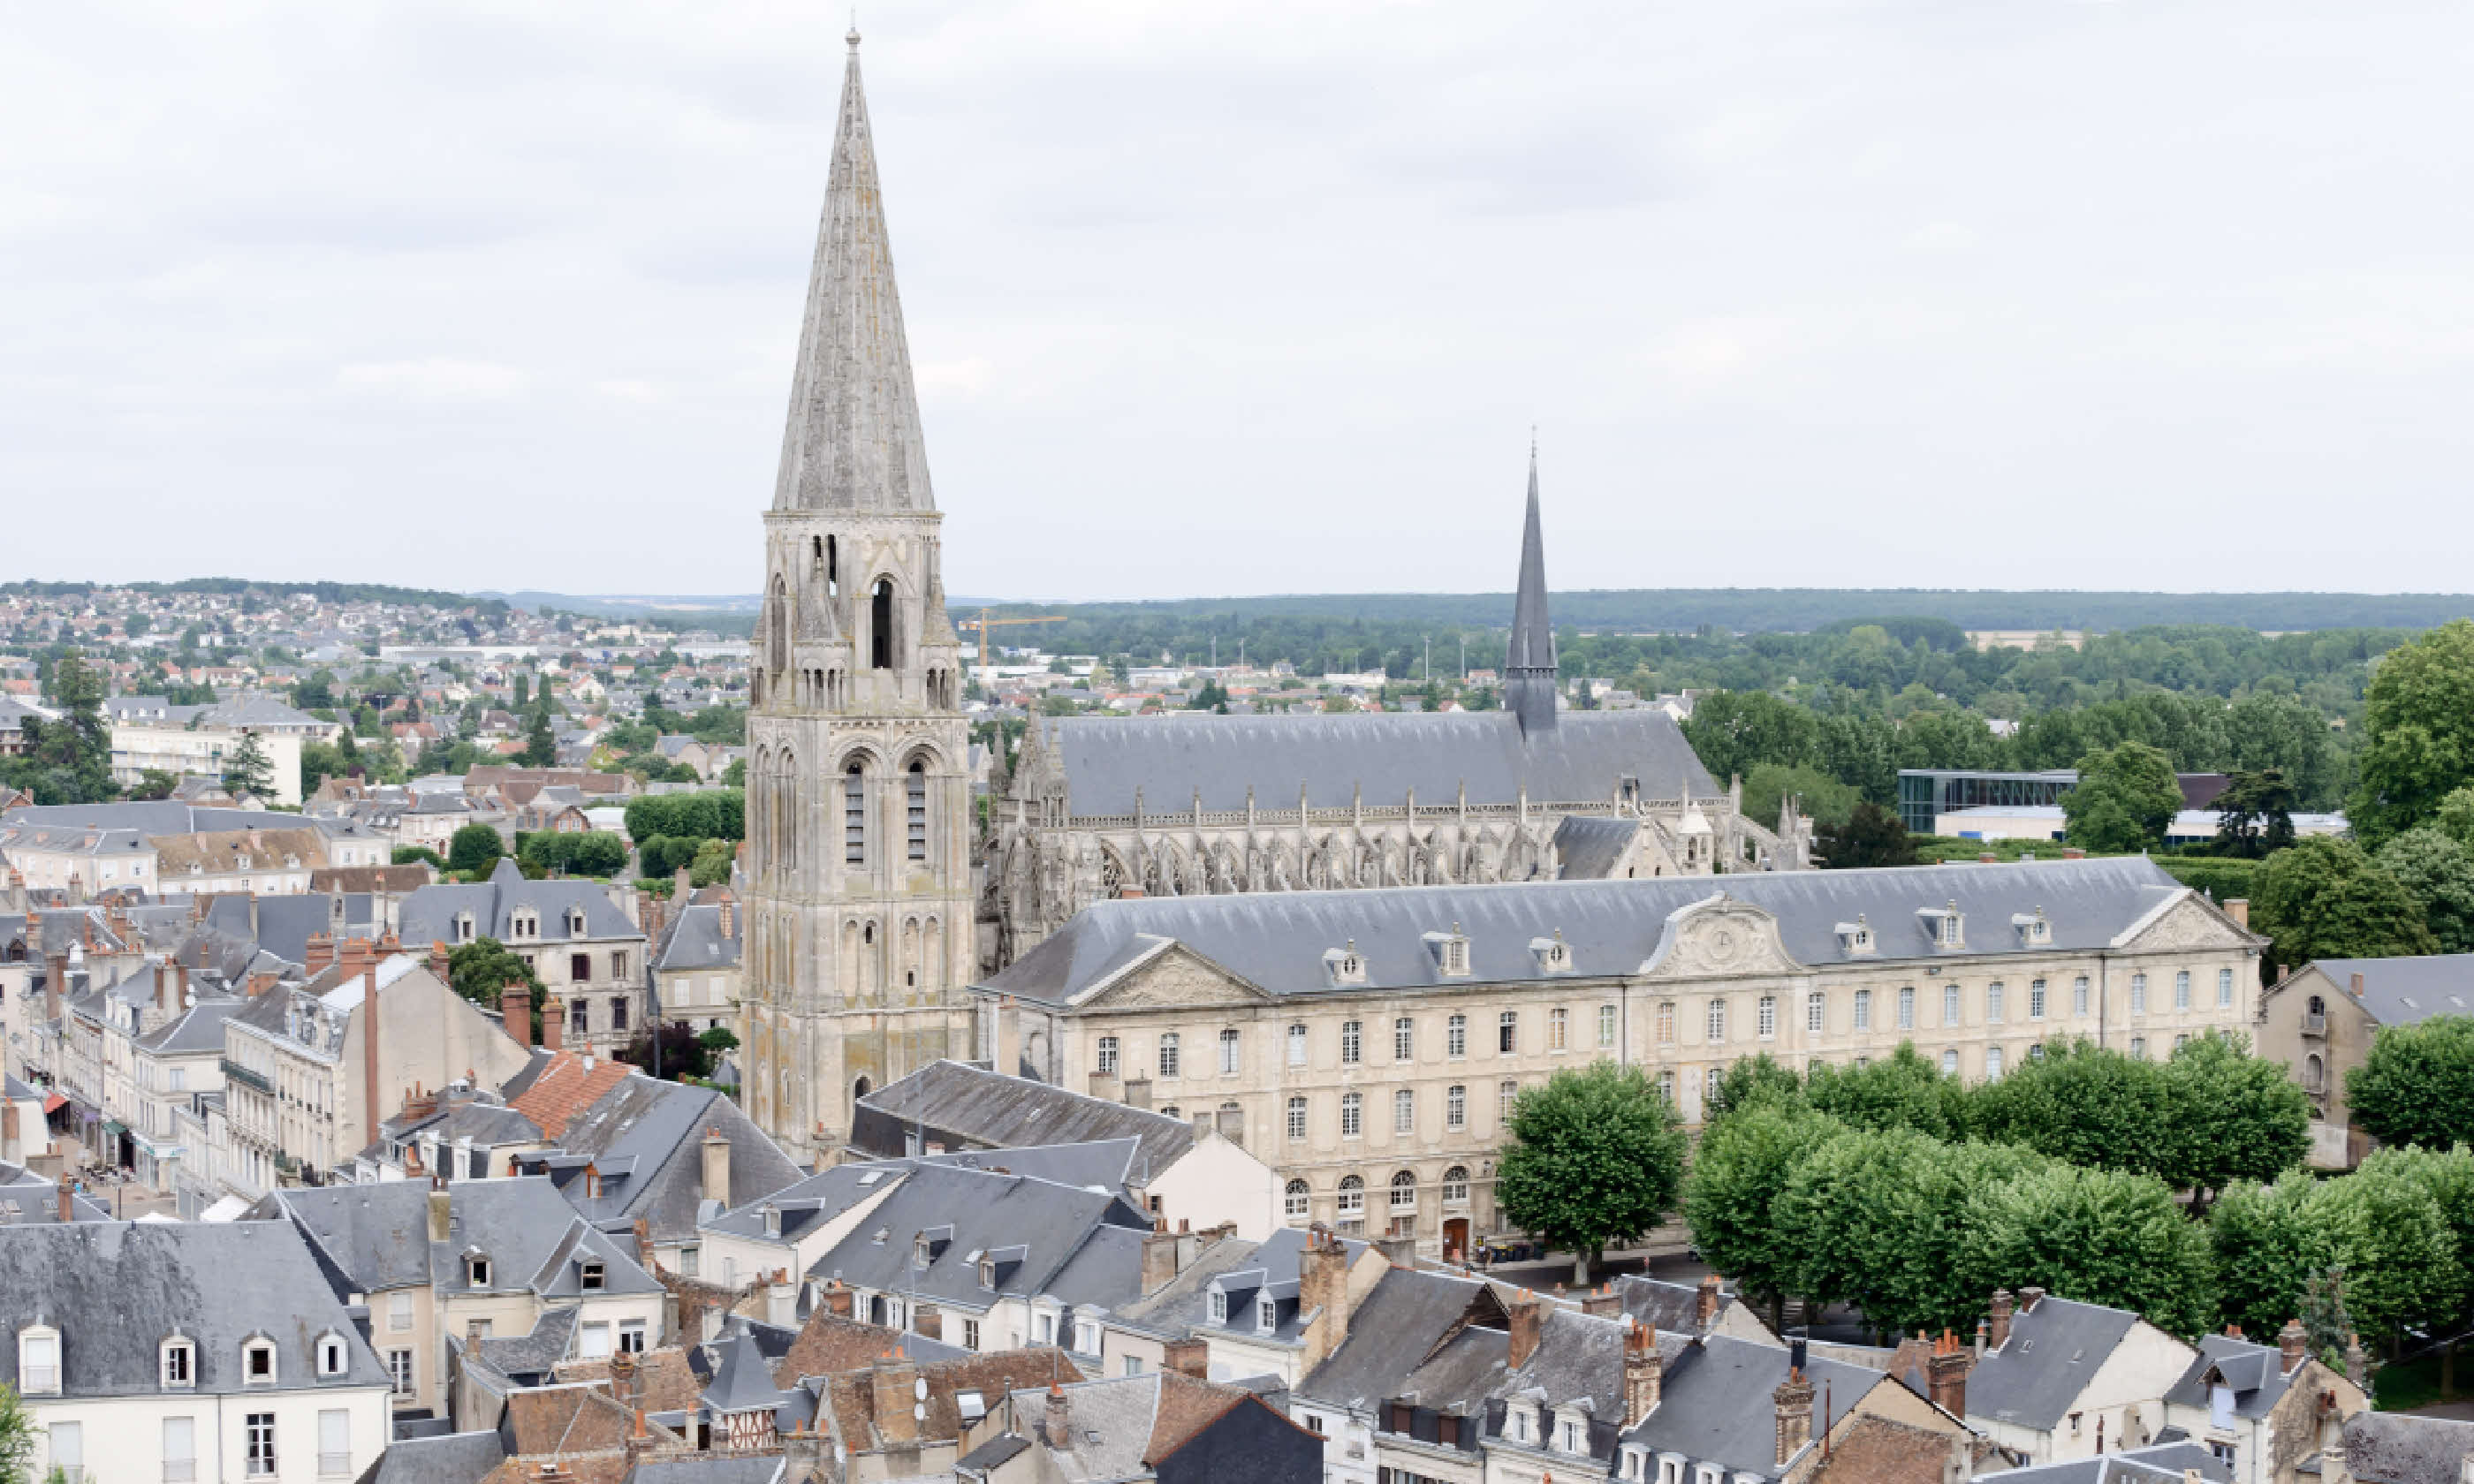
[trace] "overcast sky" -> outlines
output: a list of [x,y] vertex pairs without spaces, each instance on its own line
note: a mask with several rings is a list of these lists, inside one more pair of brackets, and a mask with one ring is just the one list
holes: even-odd
[[[2371,0],[1712,0],[1527,5],[1497,0],[868,0],[857,19],[954,593],[1071,598],[1509,587],[1531,424],[1540,429],[1549,573],[1556,587],[1805,585],[2467,590],[2474,534],[2474,4]],[[843,60],[844,8],[798,3],[133,4],[9,5],[0,68],[0,578],[315,577],[586,592],[752,592]]]

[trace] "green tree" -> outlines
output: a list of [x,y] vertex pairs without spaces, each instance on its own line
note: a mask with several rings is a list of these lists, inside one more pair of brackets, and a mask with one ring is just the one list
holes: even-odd
[[[1700,698],[1682,730],[1705,767],[1718,780],[1749,775],[1756,764],[1808,765],[1819,762],[1820,728],[1812,712],[1789,701],[1762,691],[1723,690]],[[1644,779],[1644,787],[1660,793],[1665,781]]]
[[32,1413],[22,1404],[15,1388],[0,1382],[0,1484],[27,1484],[40,1444],[39,1429]]
[[700,846],[690,867],[691,885],[697,888],[727,884],[736,859],[737,848],[734,842],[709,839]]
[[2171,756],[2159,749],[2141,742],[2127,742],[2085,755],[2078,762],[2079,781],[2062,797],[2068,842],[2090,850],[2128,852],[2161,846],[2167,829],[2183,804]]
[[2297,1170],[2268,1185],[2238,1185],[2225,1191],[2208,1214],[2207,1230],[2216,1259],[2222,1316],[2256,1335],[2271,1334],[2292,1316],[2312,1277],[2327,1268],[2331,1249],[2308,1225],[2307,1208],[2318,1182]]
[[2474,952],[2474,852],[2434,824],[2419,826],[2391,837],[2373,857],[2423,906],[2427,925],[2442,953]]
[[2469,1286],[2461,1298],[2457,1321],[2461,1323],[2474,1310],[2474,1151],[2462,1143],[2446,1150],[2423,1148],[2391,1148],[2377,1150],[2364,1163],[2365,1170],[2377,1166],[2384,1172],[2413,1181],[2432,1196],[2443,1215],[2455,1246],[2454,1265],[2459,1273],[2469,1277]]
[[1775,1209],[1798,1164],[1811,1151],[1845,1126],[1794,1102],[1780,1099],[1741,1105],[1707,1125],[1684,1187],[1683,1209],[1702,1257],[1769,1308],[1774,1330],[1783,1323],[1783,1304],[1796,1280],[1802,1254],[1783,1241]]
[[2164,1144],[2164,1066],[2156,1062],[2137,1060],[2080,1038],[2046,1043],[2043,1056],[2027,1058],[2001,1079],[1977,1086],[1969,1096],[1972,1131],[1986,1139],[2024,1145],[2051,1158],[2083,1166],[2122,1168],[2152,1157]]
[[169,799],[180,781],[174,775],[164,770],[148,768],[141,771],[140,780],[128,789],[128,798],[136,801],[158,801]]
[[1793,797],[1799,801],[1800,811],[1822,826],[1844,825],[1861,801],[1857,789],[1839,781],[1814,766],[1758,763],[1744,779],[1743,818],[1769,824],[1777,819],[1783,798]]
[[2294,838],[2291,813],[2295,804],[2295,790],[2287,783],[2281,770],[2271,769],[2256,772],[2234,772],[2224,789],[2211,804],[2220,814],[2215,848],[2219,854],[2254,858],[2290,846]]
[[2163,1067],[2164,1105],[2151,1169],[2172,1188],[2193,1191],[2201,1209],[2214,1194],[2238,1182],[2270,1180],[2299,1165],[2310,1148],[2310,1106],[2307,1094],[2292,1079],[2288,1065],[2250,1055],[2246,1037],[2213,1030],[2177,1046]]
[[2213,1329],[2218,1304],[2207,1231],[2185,1217],[2165,1184],[2151,1177],[2055,1162],[1977,1189],[1961,1225],[1965,1234],[1962,1269],[1973,1277],[1971,1291],[2033,1284],[2075,1300],[2133,1310],[2170,1333],[2188,1337]]
[[726,787],[733,789],[743,789],[746,784],[746,757],[734,757],[723,772],[720,780]]
[[2356,758],[2360,786],[2346,812],[2357,836],[2371,848],[2432,817],[2449,793],[2474,781],[2474,621],[2459,618],[2428,632],[2387,655],[2372,672],[2365,695],[2363,742]]
[[458,873],[486,874],[506,851],[496,827],[488,825],[475,823],[459,827],[450,838],[448,858],[448,868]]
[[658,1024],[659,1045],[657,1062],[653,1027],[640,1028],[617,1059],[670,1080],[710,1078],[716,1053],[682,1022],[665,1021]]
[[2254,927],[2271,937],[2269,959],[2288,969],[2319,958],[2379,957],[2435,952],[2438,945],[2425,922],[2422,907],[2396,878],[2351,842],[2316,835],[2269,857],[2259,872],[2253,904]]
[[396,846],[391,852],[391,864],[401,865],[423,862],[438,869],[445,869],[445,864],[435,850],[424,846]]
[[1797,1161],[1774,1206],[1782,1250],[1796,1253],[1793,1290],[1807,1301],[1855,1303],[1876,1329],[1899,1331],[1966,1325],[1984,1301],[1963,1265],[1966,1211],[1976,1192],[2042,1164],[2041,1157],[2013,1145],[1949,1145],[1910,1128],[1845,1130],[1822,1141]]
[[459,995],[493,1012],[500,1008],[500,992],[508,986],[521,983],[532,990],[532,1028],[528,1034],[533,1044],[539,1044],[542,1030],[541,1019],[546,993],[530,963],[496,939],[484,936],[453,948],[449,955],[449,982]]
[[1776,1102],[1799,1111],[1808,1106],[1802,1079],[1778,1062],[1765,1052],[1732,1063],[1705,1099],[1705,1122],[1713,1124],[1732,1113],[1761,1102]]
[[2453,790],[2440,801],[2433,822],[2438,828],[2462,846],[2474,849],[2474,785],[2466,785]]
[[1817,827],[1814,846],[1823,865],[1831,870],[1916,864],[1918,857],[1912,839],[1895,812],[1868,802],[1856,804],[1844,824]]
[[1681,1187],[1686,1141],[1674,1111],[1638,1066],[1599,1061],[1585,1068],[1558,1070],[1547,1083],[1524,1089],[1515,1104],[1495,1185],[1497,1198],[1506,1220],[1574,1255],[1576,1286],[1588,1283],[1589,1264],[1609,1243],[1635,1240],[1659,1224],[1675,1206]]
[[2378,1030],[2365,1063],[2347,1072],[2347,1095],[2353,1120],[2383,1144],[2445,1148],[2460,1142],[2474,1142],[2474,1017],[2434,1016],[2418,1023],[2389,1026]]
[[740,1043],[733,1031],[724,1026],[713,1026],[698,1035],[697,1041],[716,1058],[729,1051],[737,1049]]
[[1814,1063],[1808,1070],[1807,1093],[1813,1107],[1856,1127],[1873,1129],[1912,1129],[1939,1140],[1964,1139],[1968,1131],[1967,1092],[1957,1078],[1947,1076],[1904,1041],[1890,1057],[1878,1059],[1861,1067]]
[[236,747],[223,758],[222,784],[236,798],[246,793],[262,800],[272,799],[275,794],[274,768],[255,731],[243,731]]
[[2304,1212],[2335,1248],[2332,1264],[2345,1271],[2345,1303],[2365,1333],[2382,1333],[2393,1346],[2406,1328],[2434,1324],[2456,1315],[2462,1306],[2466,1276],[2457,1265],[2457,1245],[2445,1212],[2430,1189],[2401,1165],[2367,1163],[2349,1177],[2323,1183]]
[[557,872],[571,875],[608,877],[624,870],[628,860],[627,849],[618,835],[604,831],[567,833],[541,831],[528,834],[519,854],[522,863],[546,873]]
[[522,766],[533,768],[548,768],[556,763],[556,745],[546,706],[533,712],[528,725],[526,742],[518,759]]

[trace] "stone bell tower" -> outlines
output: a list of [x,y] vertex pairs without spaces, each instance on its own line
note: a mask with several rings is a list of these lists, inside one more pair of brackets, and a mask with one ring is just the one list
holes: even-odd
[[971,809],[959,644],[945,610],[934,506],[853,33],[796,363],[776,494],[765,517],[764,602],[754,644],[747,784],[748,913],[743,968],[747,1112],[788,1150],[806,1161],[842,1147],[856,1098],[943,1056],[969,1056],[971,1019],[958,988],[972,971]]

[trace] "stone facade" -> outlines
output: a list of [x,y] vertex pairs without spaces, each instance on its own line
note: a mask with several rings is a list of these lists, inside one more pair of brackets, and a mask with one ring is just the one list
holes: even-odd
[[802,1162],[842,1147],[854,1098],[939,1057],[969,1055],[969,1020],[957,989],[972,966],[971,817],[958,643],[943,607],[938,533],[861,80],[854,34],[794,380],[776,499],[765,516],[765,600],[755,643],[747,773],[748,873],[742,997],[750,1116]]

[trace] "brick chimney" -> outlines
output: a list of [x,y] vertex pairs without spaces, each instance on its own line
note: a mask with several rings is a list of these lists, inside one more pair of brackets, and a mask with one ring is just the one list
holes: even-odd
[[62,1178],[56,1186],[56,1219],[62,1224],[72,1223],[75,1219],[74,1193],[69,1182]]
[[2247,898],[2228,898],[2221,903],[2222,910],[2240,926],[2248,931],[2250,924],[2249,915],[2250,903]]
[[2278,1331],[2277,1342],[2280,1354],[2280,1375],[2291,1376],[2307,1358],[2308,1347],[2307,1332],[2297,1319],[2292,1319]]
[[500,1007],[505,1032],[521,1045],[529,1048],[532,1043],[531,994],[529,987],[519,980],[502,987],[499,997]]
[[839,1319],[848,1320],[852,1318],[854,1292],[837,1278],[831,1281],[822,1292],[827,1312]]
[[2023,1285],[2019,1295],[2019,1313],[2032,1313],[2038,1304],[2047,1295],[2047,1291],[2044,1287],[2035,1285]]
[[52,955],[47,961],[46,977],[45,1011],[47,1019],[57,1021],[62,1017],[68,975],[68,959],[65,951]]
[[565,1000],[554,993],[546,993],[543,1005],[542,1033],[541,1046],[553,1053],[562,1051],[566,1015]]
[[733,937],[735,932],[735,905],[726,889],[721,895],[718,903],[719,934],[725,941]]
[[1662,1362],[1655,1329],[1628,1319],[1625,1334],[1623,1365],[1623,1427],[1628,1429],[1640,1424],[1660,1403],[1662,1385]]
[[1174,1281],[1179,1272],[1179,1245],[1176,1234],[1169,1232],[1165,1217],[1154,1218],[1153,1231],[1143,1237],[1140,1251],[1139,1267],[1142,1292],[1147,1295],[1156,1292]]
[[445,943],[434,940],[430,946],[427,959],[427,966],[431,973],[443,982],[449,981],[449,950]]
[[1308,1370],[1338,1350],[1346,1340],[1349,1314],[1346,1290],[1347,1254],[1344,1240],[1320,1224],[1309,1230],[1305,1246],[1298,1255],[1300,1312],[1315,1314],[1306,1336],[1306,1353],[1301,1362],[1301,1370]]
[[306,941],[303,969],[307,976],[314,977],[334,964],[337,960],[336,942],[330,935],[322,932],[310,935]]
[[715,1127],[709,1126],[701,1142],[702,1171],[701,1193],[703,1199],[716,1201],[727,1207],[731,1198],[731,1146],[729,1140]]
[[1695,1326],[1697,1330],[1706,1333],[1714,1326],[1721,1304],[1723,1280],[1713,1273],[1704,1277],[1700,1281],[1696,1298]]
[[1974,1361],[1973,1352],[1946,1327],[1928,1358],[1926,1367],[1928,1396],[1933,1402],[1955,1417],[1964,1418],[1966,1414],[1966,1382]]
[[1621,1300],[1611,1282],[1587,1291],[1582,1301],[1583,1312],[1599,1317],[1614,1317],[1622,1312]]
[[1776,1435],[1774,1463],[1782,1468],[1811,1441],[1815,1389],[1800,1368],[1792,1368],[1787,1378],[1773,1391]]
[[1071,1448],[1071,1421],[1070,1404],[1060,1385],[1053,1381],[1047,1394],[1041,1427],[1042,1437],[1049,1447],[1059,1449]]
[[1509,1342],[1508,1367],[1516,1370],[1523,1366],[1537,1349],[1540,1339],[1546,1301],[1530,1290],[1522,1289],[1508,1305]]
[[1181,1374],[1199,1379],[1208,1379],[1208,1345],[1203,1339],[1189,1337],[1168,1341],[1163,1348],[1162,1369]]
[[1995,1291],[1990,1302],[1987,1341],[1990,1350],[1998,1352],[2003,1349],[2009,1337],[2013,1314],[2013,1295],[2005,1287]]
[[361,1141],[365,1144],[376,1140],[382,1119],[381,1076],[380,995],[376,966],[372,965],[362,970],[365,989],[362,1010],[363,1070],[362,1103],[365,1122]]
[[2363,972],[2357,971],[2350,974],[2348,990],[2351,996],[2359,1001],[2364,997],[2365,987],[2365,979]]
[[22,1152],[20,1148],[20,1111],[16,1102],[0,1102],[0,1161],[22,1163]]
[[918,1421],[914,1414],[914,1384],[919,1377],[916,1364],[889,1350],[872,1364],[872,1377],[875,1426],[883,1443],[896,1447],[915,1445],[918,1440]]

